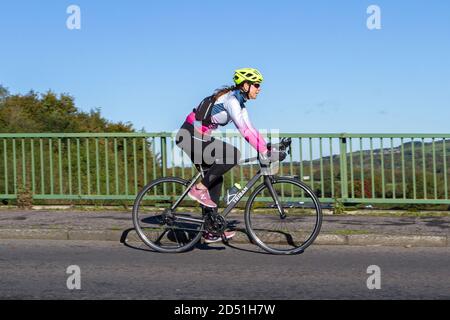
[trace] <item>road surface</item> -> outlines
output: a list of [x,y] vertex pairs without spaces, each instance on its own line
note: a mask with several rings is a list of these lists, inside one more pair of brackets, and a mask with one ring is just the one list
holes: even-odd
[[[77,241],[52,241],[0,240],[0,299],[233,299],[410,299],[450,299],[450,248],[359,247],[345,246],[327,246],[313,245],[304,254],[295,256],[276,256],[264,254],[253,245],[237,245],[233,247],[217,244],[201,247],[184,254],[162,254],[151,252],[145,249],[113,242]],[[78,274],[68,266],[79,266],[80,275],[78,284],[73,277]],[[368,282],[373,286],[380,285],[381,289],[368,290]],[[374,270],[371,266],[379,266],[379,272]]]

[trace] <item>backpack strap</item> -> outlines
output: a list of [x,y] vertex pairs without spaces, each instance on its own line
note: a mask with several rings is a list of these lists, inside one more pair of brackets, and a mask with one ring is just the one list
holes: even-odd
[[195,112],[195,117],[196,121],[201,121],[203,125],[207,125],[211,124],[211,118],[212,108],[216,101],[213,94],[212,96],[209,96],[202,100],[198,107],[193,110],[194,114]]

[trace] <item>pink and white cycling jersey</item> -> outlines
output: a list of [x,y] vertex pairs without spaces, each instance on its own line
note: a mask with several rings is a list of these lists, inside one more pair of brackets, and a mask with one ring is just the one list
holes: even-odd
[[263,154],[267,152],[267,144],[264,138],[252,124],[249,118],[247,110],[244,104],[246,100],[239,90],[227,92],[217,100],[212,108],[211,119],[211,125],[207,126],[202,125],[202,123],[195,120],[195,113],[191,112],[186,119],[187,122],[193,125],[197,130],[203,134],[208,134],[213,130],[217,129],[220,126],[224,126],[231,122],[233,122],[242,135],[258,152]]

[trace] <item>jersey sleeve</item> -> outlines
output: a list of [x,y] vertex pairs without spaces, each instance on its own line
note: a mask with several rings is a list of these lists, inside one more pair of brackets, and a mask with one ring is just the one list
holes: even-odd
[[223,105],[230,117],[233,122],[244,138],[260,153],[267,153],[267,144],[264,138],[257,129],[255,129],[250,120],[246,109],[241,107],[240,103],[235,99],[231,99]]

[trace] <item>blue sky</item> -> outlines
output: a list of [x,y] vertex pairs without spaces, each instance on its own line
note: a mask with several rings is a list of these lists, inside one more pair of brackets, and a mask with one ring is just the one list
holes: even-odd
[[[266,129],[278,129],[282,132],[319,133],[401,133],[449,133],[450,103],[450,1],[392,1],[336,0],[302,1],[240,1],[180,0],[158,1],[67,1],[57,0],[29,1],[17,0],[0,3],[0,28],[3,32],[0,53],[0,82],[13,93],[25,93],[32,89],[43,93],[50,89],[58,93],[69,93],[75,97],[77,106],[86,111],[101,107],[103,116],[114,121],[131,122],[137,130],[143,128],[148,132],[172,131],[180,126],[188,112],[204,97],[220,86],[230,84],[234,68],[251,66],[260,69],[266,80],[258,100],[248,103],[248,109],[255,126]],[[370,30],[366,27],[367,7],[373,3],[381,8],[381,30]],[[67,7],[73,3],[81,8],[81,30],[66,29]]]

